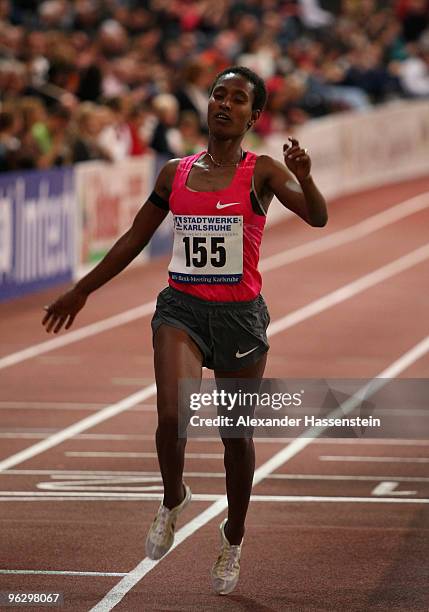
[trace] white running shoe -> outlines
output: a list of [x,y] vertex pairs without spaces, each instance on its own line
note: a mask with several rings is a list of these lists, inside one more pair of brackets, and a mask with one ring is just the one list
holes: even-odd
[[240,559],[242,542],[238,545],[231,545],[225,535],[224,529],[227,519],[224,519],[220,525],[221,543],[222,548],[218,558],[213,567],[211,573],[213,589],[217,593],[222,595],[231,593],[234,589],[239,579],[240,567]]
[[185,496],[182,502],[170,510],[161,503],[156,516],[151,526],[147,535],[145,547],[146,554],[150,559],[157,560],[161,559],[168,551],[171,547],[174,541],[175,524],[178,516],[183,509],[190,503],[192,495],[190,488],[184,482]]

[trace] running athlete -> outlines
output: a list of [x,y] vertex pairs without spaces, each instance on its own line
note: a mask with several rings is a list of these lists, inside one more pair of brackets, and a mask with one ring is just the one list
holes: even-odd
[[[310,175],[311,161],[307,151],[292,137],[284,147],[284,164],[264,155],[258,156],[241,148],[242,138],[258,119],[266,101],[266,88],[261,78],[249,69],[235,66],[227,69],[217,76],[211,88],[208,109],[209,137],[207,151],[181,159],[170,160],[161,170],[152,193],[135,218],[131,228],[120,238],[100,263],[71,289],[46,308],[43,324],[48,332],[69,328],[90,294],[124,269],[145,247],[170,210],[174,216],[174,246],[169,268],[169,285],[159,294],[152,322],[158,417],[156,446],[164,487],[164,497],[146,538],[146,554],[153,559],[160,559],[172,547],[177,517],[191,499],[191,490],[183,481],[184,458],[186,439],[178,438],[178,384],[180,379],[201,379],[203,366],[213,369],[216,378],[246,378],[260,380],[264,372],[268,348],[266,332],[269,321],[268,310],[260,293],[261,277],[258,271],[259,249],[269,204],[275,195],[283,205],[312,226],[321,227],[327,223],[326,203]],[[255,452],[252,438],[223,438],[228,512],[220,526],[221,550],[211,572],[213,588],[219,594],[231,593],[239,578],[241,548],[255,465]]]

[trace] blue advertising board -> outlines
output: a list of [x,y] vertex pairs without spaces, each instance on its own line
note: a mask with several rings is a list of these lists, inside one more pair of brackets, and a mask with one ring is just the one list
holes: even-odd
[[76,261],[75,250],[77,210],[73,168],[42,171],[29,171],[18,173],[7,173],[0,177],[0,302],[49,287],[55,284],[70,281],[73,277]]

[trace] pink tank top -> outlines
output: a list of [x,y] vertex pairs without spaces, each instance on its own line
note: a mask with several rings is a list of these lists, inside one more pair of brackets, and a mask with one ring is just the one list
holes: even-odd
[[168,268],[170,286],[178,290],[205,300],[214,301],[246,301],[254,299],[260,292],[262,281],[258,268],[259,252],[266,216],[253,211],[251,200],[252,178],[257,157],[254,153],[248,152],[237,168],[231,183],[227,188],[216,191],[193,191],[186,186],[189,173],[195,161],[206,151],[184,158],[180,161],[176,172],[169,201],[170,209],[173,215],[174,229],[173,255]]

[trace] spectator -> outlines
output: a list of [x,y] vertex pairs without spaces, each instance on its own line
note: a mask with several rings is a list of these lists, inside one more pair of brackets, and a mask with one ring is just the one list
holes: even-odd
[[19,140],[16,137],[16,122],[14,114],[10,111],[2,111],[0,114],[0,172],[4,172],[13,168],[13,158],[16,154],[19,148],[20,144]]
[[121,56],[126,52],[128,47],[127,32],[120,23],[112,19],[108,19],[101,24],[98,37],[98,45],[101,53],[106,59],[110,59]]
[[92,160],[102,160],[111,161],[110,155],[102,148],[98,142],[98,138],[102,128],[101,118],[97,106],[90,102],[86,102],[81,104],[76,114],[74,129],[71,136],[72,159],[73,163]]
[[39,148],[41,154],[37,164],[39,168],[47,168],[54,165],[61,166],[70,162],[71,156],[66,136],[66,132],[70,122],[71,117],[71,113],[67,108],[57,105],[48,110],[48,114],[44,121],[37,121],[33,124],[31,132],[33,137]]
[[191,111],[185,111],[180,116],[178,128],[181,138],[181,156],[191,155],[205,148],[207,141],[205,137],[201,133],[199,120],[197,115]]
[[131,131],[129,126],[125,120],[126,110],[124,100],[117,97],[105,101],[104,110],[107,120],[102,128],[98,137],[98,142],[102,149],[108,152],[110,158],[114,161],[122,161],[131,154],[132,144]]
[[404,61],[400,63],[398,68],[399,78],[402,86],[407,95],[411,97],[429,97],[429,30],[428,35],[416,46],[416,54],[411,55]]
[[46,0],[41,3],[38,9],[38,13],[40,22],[40,27],[44,30],[62,29],[68,27],[70,23],[71,13],[71,4],[63,0]]
[[180,156],[181,152],[181,139],[177,129],[175,128],[178,120],[179,106],[176,98],[170,94],[160,94],[153,99],[152,105],[157,121],[150,143],[151,148],[160,154],[164,155],[169,158]]
[[[208,85],[216,73],[231,64],[242,63],[254,68],[271,83],[270,98],[265,115],[258,125],[259,134],[271,133],[328,113],[349,109],[363,110],[390,99],[427,96],[427,54],[421,43],[429,26],[429,0],[396,0],[387,4],[376,0],[240,0],[236,2],[203,0],[147,0],[140,2],[133,0],[43,0],[0,0],[0,98],[2,113],[6,108],[16,117],[14,137],[19,141],[21,153],[11,161],[15,168],[44,166],[51,138],[49,125],[58,107],[69,109],[74,125],[82,123],[82,130],[75,128],[73,140],[79,142],[72,157],[121,159],[138,154],[151,142],[156,150],[173,157],[200,140],[190,115],[184,114],[177,131],[178,113],[194,113],[198,118],[200,130],[205,131]],[[34,104],[26,101],[29,97],[38,99],[46,116],[34,130],[18,117],[22,99],[26,122]],[[120,97],[126,107],[121,110],[97,104],[103,99]],[[154,113],[142,110],[126,111],[150,100],[154,100]],[[60,163],[58,155],[48,163]],[[178,104],[168,97],[173,94],[177,97]],[[3,136],[7,141],[10,125]]]
[[311,29],[326,27],[332,24],[333,20],[333,15],[327,11],[323,10],[318,4],[317,0],[299,0],[300,16],[305,26]]
[[96,35],[99,26],[102,18],[102,3],[97,0],[76,0],[74,4],[73,29],[81,31],[92,36]]
[[130,156],[138,156],[142,155],[149,150],[146,138],[145,127],[144,127],[149,115],[149,111],[146,104],[140,103],[141,104],[136,104],[129,110],[127,123],[130,131],[131,141]]
[[402,30],[404,38],[407,42],[413,42],[417,41],[429,24],[429,4],[427,0],[399,0],[397,3],[397,13],[402,24]]
[[378,103],[383,101],[400,92],[400,85],[396,75],[392,73],[389,67],[385,67],[382,62],[382,49],[380,45],[376,43],[368,43],[365,46],[355,49],[351,55],[352,59],[350,66],[346,70],[342,84],[348,86],[359,88],[368,94],[374,102]]
[[30,131],[36,122],[43,122],[46,117],[46,110],[44,104],[39,98],[31,96],[25,96],[19,101],[19,105],[18,107],[22,117],[23,123],[23,129],[26,131]]
[[200,60],[196,59],[188,62],[184,69],[182,74],[181,85],[175,94],[179,104],[180,111],[192,111],[198,118],[201,129],[207,133],[207,115],[208,93],[208,88],[213,76],[207,69]]
[[0,95],[2,100],[14,99],[18,100],[21,96],[25,95],[29,82],[27,69],[25,64],[16,60],[5,59],[0,61]]
[[264,79],[268,79],[276,73],[276,60],[280,57],[281,53],[280,47],[269,37],[262,35],[257,37],[251,42],[247,53],[241,54],[238,58],[238,63],[247,67],[255,71]]
[[0,20],[8,21],[10,19],[11,15],[11,4],[10,0],[0,0]]

